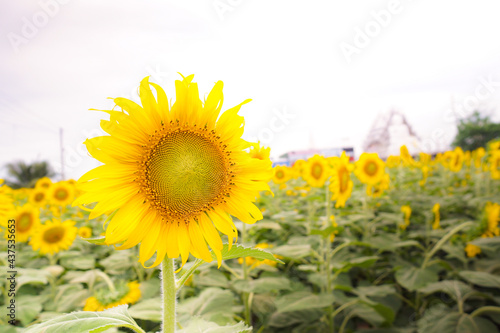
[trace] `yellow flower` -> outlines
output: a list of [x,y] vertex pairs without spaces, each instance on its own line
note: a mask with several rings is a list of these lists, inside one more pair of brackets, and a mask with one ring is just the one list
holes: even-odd
[[73,201],[74,197],[74,187],[63,181],[62,181],[52,184],[49,190],[48,197],[49,202],[56,205],[65,206],[69,204]]
[[395,168],[399,166],[401,162],[401,158],[398,156],[391,155],[387,158],[386,163],[387,167],[390,168]]
[[[331,215],[330,218],[331,224],[334,228],[338,227],[338,225],[335,220],[335,216],[333,215]],[[330,234],[330,242],[332,243],[334,241],[336,233],[337,235],[338,233],[338,231],[335,231]]]
[[434,221],[432,227],[434,230],[440,228],[440,215],[439,208],[440,210],[440,205],[441,204],[437,203],[433,206],[432,211],[434,214]]
[[315,155],[309,159],[305,165],[302,175],[304,179],[310,186],[315,187],[322,187],[325,183],[329,176],[331,171],[326,159],[322,156],[318,155]]
[[287,182],[291,177],[292,176],[291,172],[288,167],[278,165],[273,168],[274,171],[273,182],[277,184],[283,184]]
[[412,167],[416,165],[416,163],[415,161],[409,152],[407,147],[404,145],[403,144],[400,148],[400,156],[403,163],[406,166]]
[[472,152],[472,157],[474,161],[474,164],[475,168],[481,168],[482,160],[486,153],[485,149],[482,147],[480,147]]
[[36,189],[40,189],[41,188],[46,190],[50,188],[52,184],[52,182],[49,177],[44,177],[37,180],[35,187]]
[[68,220],[62,222],[54,220],[45,222],[45,224],[40,225],[38,229],[33,234],[29,243],[35,251],[39,250],[41,254],[54,254],[67,249],[71,246],[77,234],[77,229],[74,221]]
[[84,226],[85,227],[80,227],[78,230],[78,235],[82,238],[90,238],[92,235],[92,229],[90,227]]
[[491,178],[494,179],[500,179],[500,150],[495,150],[492,154],[489,159],[490,168],[489,169],[491,174]]
[[331,201],[336,200],[335,208],[345,207],[345,204],[347,200],[351,195],[353,187],[353,183],[350,177],[349,164],[349,158],[343,151],[335,169],[334,168],[329,188],[332,193]]
[[410,206],[408,205],[403,205],[401,208],[401,212],[405,213],[404,214],[404,224],[400,225],[400,227],[402,230],[406,230],[410,223],[410,219],[412,211]]
[[473,244],[468,243],[465,248],[465,253],[466,251],[467,256],[471,258],[476,256],[476,255],[481,253],[481,248]]
[[[110,121],[101,121],[101,127],[110,135],[87,139],[85,143],[90,154],[104,164],[88,172],[78,180],[78,188],[84,192],[72,205],[98,203],[92,210],[89,219],[116,211],[106,228],[106,244],[123,244],[116,249],[127,249],[141,243],[139,261],[143,264],[156,253],[156,260],[151,266],[157,266],[165,257],[174,258],[181,256],[183,265],[191,254],[206,261],[213,261],[206,242],[216,254],[220,267],[222,243],[218,230],[227,235],[230,247],[238,234],[231,215],[246,223],[253,223],[262,218],[262,214],[254,203],[260,191],[270,191],[268,183],[272,176],[272,162],[268,159],[252,158],[246,150],[254,145],[241,139],[244,129],[244,120],[238,113],[242,105],[251,101],[247,100],[221,114],[223,96],[223,82],[217,82],[204,103],[199,98],[198,85],[192,81],[194,74],[176,81],[176,102],[170,107],[164,89],[145,78],[139,86],[142,107],[130,100],[118,97],[114,101],[122,111],[106,111],[110,116]],[[156,98],[152,91],[150,85],[156,89]]]
[[451,171],[455,172],[459,172],[462,168],[464,161],[464,154],[463,150],[459,147],[456,147],[453,152],[452,157],[448,166]]
[[34,206],[39,207],[40,207],[44,206],[47,202],[47,194],[48,190],[46,188],[42,187],[37,187],[31,191],[29,197],[28,202]]
[[[26,204],[21,207],[15,207],[11,217],[15,220],[15,238],[16,242],[27,242],[30,236],[32,236],[34,232],[40,224],[39,213],[39,209],[29,204]],[[5,237],[7,238],[8,233],[5,233]]]
[[120,284],[116,286],[116,291],[114,292],[108,289],[100,290],[97,291],[95,296],[88,298],[83,309],[85,311],[101,311],[121,305],[126,304],[130,305],[135,303],[139,300],[141,296],[140,285],[137,281],[133,281],[126,284]]
[[426,182],[428,177],[429,167],[425,165],[420,168],[422,172],[422,178],[419,182],[419,184],[422,188],[424,186]]
[[356,164],[355,173],[359,180],[363,183],[371,185],[375,185],[381,181],[385,173],[385,166],[383,161],[379,157],[376,153],[363,153],[360,157]]
[[390,186],[390,177],[388,174],[384,174],[381,181],[378,183],[374,185],[367,185],[366,191],[367,195],[376,198],[382,196],[385,190],[388,190]]
[[13,201],[13,200],[10,195],[7,194],[9,187],[5,185],[1,185],[5,182],[4,181],[3,179],[0,179],[0,225],[6,227],[7,227],[8,216],[14,208]]
[[249,153],[252,158],[256,158],[260,160],[269,160],[270,156],[270,148],[265,148],[260,146],[260,142],[259,142],[255,144],[255,146],[250,149]]
[[487,218],[487,228],[484,234],[485,237],[491,237],[500,236],[500,229],[498,225],[500,218],[500,205],[496,203],[494,203],[488,202],[486,205],[485,210]]
[[295,179],[299,178],[302,174],[303,171],[306,164],[306,161],[302,160],[296,160],[292,167],[293,175],[292,175],[294,179]]

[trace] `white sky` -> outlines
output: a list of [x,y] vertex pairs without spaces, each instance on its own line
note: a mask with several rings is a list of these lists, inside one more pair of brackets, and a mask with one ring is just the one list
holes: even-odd
[[[500,100],[500,25],[498,1],[417,0],[385,1],[253,1],[237,0],[199,1],[65,0],[19,1],[0,0],[0,165],[16,160],[48,160],[55,166],[60,165],[59,128],[64,128],[65,164],[66,176],[76,178],[98,164],[84,152],[82,141],[99,133],[99,120],[106,117],[105,113],[88,111],[89,108],[110,108],[114,105],[107,97],[132,97],[141,79],[152,74],[152,81],[160,82],[170,96],[174,96],[174,80],[180,77],[177,73],[194,74],[202,94],[207,94],[216,80],[224,80],[225,110],[247,98],[254,100],[241,111],[246,120],[245,138],[259,138],[272,147],[272,157],[291,150],[353,145],[357,155],[377,114],[394,108],[404,113],[412,126],[428,147],[444,147],[455,135],[455,124],[450,112],[453,100],[456,111],[461,112],[467,102],[484,110],[498,121]],[[377,32],[347,61],[341,49],[341,43],[353,44],[358,30],[378,29],[373,14],[394,7],[398,8]],[[274,120],[275,113],[285,111],[295,116],[286,123]],[[58,4],[57,12],[51,16],[43,15],[43,4]],[[41,26],[34,32],[27,27],[34,22]],[[481,80],[493,81],[488,88]],[[5,175],[5,169],[0,169],[0,177]]]

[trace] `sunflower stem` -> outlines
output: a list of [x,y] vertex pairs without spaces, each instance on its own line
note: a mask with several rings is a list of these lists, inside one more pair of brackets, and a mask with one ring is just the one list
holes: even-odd
[[[243,292],[243,294],[244,312],[245,321],[247,325],[251,325],[251,312],[249,298],[249,293],[245,292]],[[243,278],[244,280],[248,280],[248,269],[246,259],[246,257],[243,257]],[[242,244],[244,244],[246,240],[246,225],[244,222],[243,225],[241,235],[241,240]]]
[[101,277],[104,282],[105,282],[112,293],[116,293],[116,289],[113,282],[112,281],[109,277],[108,275],[103,272],[99,271],[97,271],[96,274],[100,277]]
[[166,257],[162,262],[161,268],[162,288],[163,318],[162,333],[175,333],[176,317],[176,288],[174,268],[174,260]]

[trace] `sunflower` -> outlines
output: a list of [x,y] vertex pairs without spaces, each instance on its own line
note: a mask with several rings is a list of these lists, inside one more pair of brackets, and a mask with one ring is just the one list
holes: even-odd
[[331,169],[328,164],[327,160],[323,156],[315,155],[306,161],[302,174],[302,176],[309,185],[313,187],[322,187],[331,174]]
[[360,157],[356,164],[355,173],[359,180],[363,183],[370,185],[375,185],[381,181],[385,173],[385,166],[383,161],[379,157],[376,153],[363,153]]
[[449,162],[448,167],[451,171],[455,172],[459,172],[462,168],[464,161],[465,156],[463,150],[459,147],[457,147],[453,150],[451,159]]
[[472,244],[468,243],[465,248],[465,253],[466,251],[467,257],[471,258],[476,256],[481,253],[481,249],[479,246]]
[[490,166],[489,170],[490,170],[492,180],[493,179],[500,179],[500,150],[495,150],[491,155],[489,159]]
[[[253,223],[262,218],[262,214],[254,203],[259,192],[270,190],[268,183],[273,173],[271,160],[252,158],[246,150],[254,145],[241,139],[245,119],[237,114],[242,106],[251,100],[246,100],[220,115],[223,98],[221,81],[217,82],[204,103],[199,99],[198,86],[192,82],[194,74],[176,81],[176,102],[170,107],[164,89],[145,78],[140,85],[140,95],[142,107],[130,100],[118,97],[114,101],[123,111],[106,111],[110,116],[110,121],[101,121],[101,126],[109,135],[86,140],[85,144],[91,155],[104,164],[88,172],[79,179],[77,187],[84,192],[72,205],[97,203],[90,215],[91,219],[106,213],[116,212],[106,228],[106,244],[122,244],[116,249],[127,249],[141,243],[139,261],[143,264],[157,252],[153,266],[158,265],[165,257],[174,258],[181,256],[184,265],[190,254],[209,262],[212,258],[206,243],[213,249],[220,266],[222,243],[218,230],[229,237],[229,249],[238,234],[231,215],[246,223]],[[150,85],[156,89],[156,100],[152,91]]]
[[10,195],[7,194],[8,186],[4,185],[3,186],[4,180],[0,178],[0,225],[6,227],[7,227],[8,216],[13,209],[14,209],[13,200]]
[[387,157],[386,164],[388,168],[394,168],[398,167],[401,163],[401,158],[398,156],[391,155]]
[[272,179],[274,183],[279,184],[283,184],[287,182],[291,177],[292,175],[291,170],[286,166],[282,166],[278,165],[273,168],[274,172],[274,175]]
[[47,189],[43,187],[37,187],[31,191],[29,195],[28,202],[34,206],[39,207],[41,207],[45,205],[47,201]]
[[269,160],[270,156],[270,149],[269,147],[265,148],[260,146],[260,142],[259,142],[255,144],[255,146],[250,149],[249,153],[252,158],[256,158],[262,160]]
[[[29,204],[26,204],[21,207],[15,207],[12,216],[15,221],[15,240],[18,242],[26,242],[40,224],[39,213],[39,209]],[[7,237],[7,232],[5,236]]]
[[343,152],[334,171],[329,188],[333,194],[331,200],[336,200],[335,208],[345,207],[345,204],[347,200],[351,195],[353,187],[353,182],[350,177],[350,172],[349,157]]
[[402,161],[404,165],[408,167],[412,167],[416,165],[416,163],[412,156],[409,152],[408,148],[404,145],[403,144],[400,148],[400,156]]
[[39,226],[32,236],[29,244],[32,246],[33,250],[39,250],[41,254],[48,254],[46,253],[54,254],[67,249],[71,246],[77,234],[77,229],[74,221],[68,220],[62,222],[54,220],[50,222],[50,220]]
[[472,157],[474,164],[475,168],[477,169],[481,168],[482,162],[483,157],[486,155],[486,152],[484,148],[482,147],[480,147],[478,148],[472,152]]
[[307,162],[301,159],[296,161],[295,161],[293,165],[292,166],[292,177],[295,179],[301,177],[302,173],[306,163]]
[[485,211],[487,222],[487,228],[483,235],[485,237],[491,237],[500,236],[500,229],[498,226],[500,218],[500,205],[496,203],[487,202],[485,209]]
[[86,300],[83,310],[86,311],[101,311],[121,305],[126,304],[130,305],[135,303],[141,298],[140,284],[136,281],[125,283],[120,283],[116,285],[115,291],[112,291],[108,288],[98,289],[94,296],[91,297]]
[[38,188],[48,189],[51,187],[52,183],[51,179],[47,177],[43,177],[43,178],[38,179],[36,183],[35,188],[40,189]]
[[374,198],[381,197],[385,190],[388,190],[390,187],[390,177],[387,173],[383,175],[382,180],[378,183],[374,185],[367,185],[366,191],[367,195]]
[[437,203],[433,206],[432,211],[434,214],[434,221],[432,225],[432,227],[435,231],[435,229],[439,229],[440,225],[440,213],[439,208],[440,210],[440,205],[441,204]]
[[63,181],[55,183],[50,187],[48,195],[48,199],[50,203],[62,206],[66,206],[72,202],[74,198],[74,187]]
[[80,227],[78,230],[78,235],[82,238],[90,238],[92,235],[92,229],[90,227],[84,226],[85,227]]
[[408,205],[403,205],[401,208],[401,212],[403,212],[404,216],[404,224],[400,225],[400,227],[402,230],[406,230],[410,223],[410,219],[412,211],[410,206]]

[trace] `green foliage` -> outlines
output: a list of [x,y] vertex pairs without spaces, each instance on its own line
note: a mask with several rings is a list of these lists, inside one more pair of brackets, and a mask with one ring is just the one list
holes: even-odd
[[32,188],[35,184],[38,179],[45,177],[52,177],[56,174],[52,170],[48,162],[43,161],[41,162],[35,162],[30,164],[21,161],[17,162],[11,163],[6,164],[7,172],[6,184],[11,187],[15,189],[22,188]]
[[464,150],[469,150],[471,151],[480,147],[486,148],[488,142],[492,140],[500,138],[500,123],[493,123],[488,116],[483,116],[478,112],[476,111],[467,118],[460,121],[457,127],[458,132],[452,144],[455,147],[460,147]]

